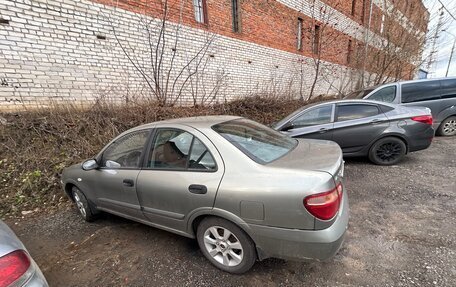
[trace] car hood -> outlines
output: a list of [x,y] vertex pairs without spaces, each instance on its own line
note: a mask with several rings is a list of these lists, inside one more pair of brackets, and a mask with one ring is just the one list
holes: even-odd
[[343,162],[343,157],[341,148],[335,142],[322,140],[298,139],[298,145],[289,153],[268,165],[272,167],[293,169],[297,169],[317,171],[327,172],[333,176],[337,175]]

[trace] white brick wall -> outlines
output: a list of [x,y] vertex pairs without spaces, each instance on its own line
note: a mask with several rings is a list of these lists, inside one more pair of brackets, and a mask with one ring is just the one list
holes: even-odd
[[[21,108],[25,105],[45,105],[52,101],[64,101],[90,102],[102,95],[120,101],[134,97],[151,95],[144,80],[130,62],[115,39],[114,31],[122,44],[144,69],[147,75],[152,75],[149,50],[147,44],[147,35],[141,23],[145,20],[156,21],[124,10],[83,0],[0,0],[0,17],[11,21],[8,26],[0,24],[0,110]],[[312,59],[270,48],[217,35],[214,41],[205,55],[201,59],[202,63],[207,63],[204,73],[186,83],[179,104],[192,103],[192,95],[197,95],[200,102],[202,95],[209,95],[222,75],[223,79],[217,97],[219,101],[261,92],[299,95],[301,77],[303,81],[303,94],[307,95],[314,73]],[[195,56],[207,37],[213,37],[200,30],[187,27],[181,27],[174,64],[171,70],[171,78],[175,78],[191,57]],[[323,63],[321,79],[317,85],[316,94],[336,93],[340,89],[352,84],[347,77],[347,67]],[[163,70],[169,70],[173,53],[172,48],[173,32],[169,32],[164,54]],[[181,77],[177,89],[181,87],[185,77]],[[169,31],[174,31],[177,25],[169,25]],[[97,35],[106,36],[106,40],[97,39]],[[155,43],[158,37],[154,36],[152,40]]]

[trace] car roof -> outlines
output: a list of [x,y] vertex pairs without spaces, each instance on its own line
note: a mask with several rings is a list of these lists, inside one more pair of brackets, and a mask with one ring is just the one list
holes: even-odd
[[142,129],[147,128],[152,128],[158,126],[164,126],[168,124],[181,124],[191,126],[197,128],[209,128],[215,125],[220,123],[243,118],[238,116],[222,115],[213,115],[211,116],[201,116],[193,117],[179,118],[171,119],[160,121],[150,123],[139,126],[132,129],[129,131]]
[[382,84],[380,84],[375,86],[367,87],[361,90],[373,90],[379,87],[389,85],[400,83],[401,84],[415,83],[424,82],[434,81],[445,80],[455,80],[456,78],[456,77],[441,77],[439,78],[433,78],[421,79],[407,80],[403,80],[394,82],[390,82]]
[[330,100],[319,102],[314,103],[306,105],[300,108],[301,111],[308,108],[321,105],[328,104],[336,104],[345,103],[350,104],[348,103],[361,104],[380,104],[392,107],[396,107],[397,105],[389,103],[382,102],[370,100],[362,99],[341,99],[339,100]]

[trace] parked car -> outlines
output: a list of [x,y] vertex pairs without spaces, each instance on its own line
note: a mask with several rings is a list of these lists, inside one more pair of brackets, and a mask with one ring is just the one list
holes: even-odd
[[62,179],[65,193],[74,201],[82,217],[88,221],[92,221],[98,211],[104,211],[188,237],[196,238],[205,257],[218,268],[231,273],[241,273],[249,270],[255,261],[271,257],[302,260],[313,259],[324,260],[332,257],[341,246],[348,223],[348,198],[343,186],[343,167],[342,152],[337,144],[327,141],[293,139],[253,121],[233,116],[213,116],[170,120],[143,125],[124,132],[111,142],[94,158],[63,170]]
[[364,100],[339,100],[307,105],[299,109],[275,124],[273,128],[289,136],[296,138],[308,138],[330,140],[334,141],[340,145],[345,156],[368,156],[373,163],[380,165],[392,165],[397,163],[408,153],[428,148],[432,141],[434,134],[431,111],[427,108],[415,108]]
[[423,106],[431,109],[434,121],[434,127],[438,135],[447,136],[452,136],[456,135],[456,77],[451,78],[418,80],[397,82],[369,88],[349,94],[346,99],[367,99],[390,103],[401,104],[408,106]]
[[33,287],[48,286],[48,285],[42,273],[20,240],[16,236],[12,230],[2,221],[0,219],[0,286],[11,287],[16,286]]

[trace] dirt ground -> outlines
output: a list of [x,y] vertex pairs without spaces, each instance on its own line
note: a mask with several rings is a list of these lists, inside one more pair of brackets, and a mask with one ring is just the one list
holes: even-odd
[[257,263],[246,275],[236,276],[222,272],[212,266],[199,251],[196,241],[110,215],[104,215],[94,223],[84,223],[73,208],[64,209],[53,215],[27,216],[21,219],[7,221],[27,247],[41,268],[51,286],[456,286],[456,138],[436,138],[430,149],[410,154],[400,165],[389,167],[375,166],[362,159],[346,161],[346,184],[350,200],[350,224],[344,245],[337,256],[332,261],[305,263],[270,259]]

